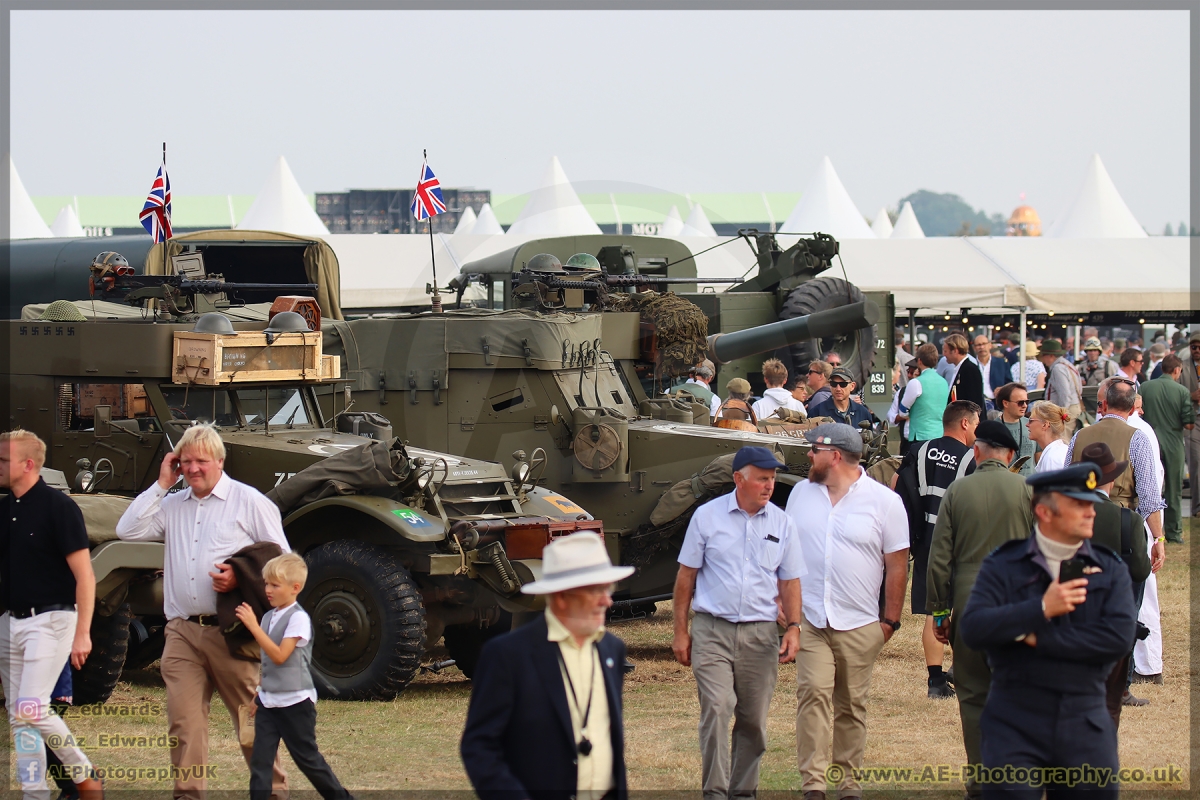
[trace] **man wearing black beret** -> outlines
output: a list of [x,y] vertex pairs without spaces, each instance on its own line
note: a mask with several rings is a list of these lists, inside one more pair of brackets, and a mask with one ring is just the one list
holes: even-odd
[[1117,798],[1118,759],[1116,729],[1105,705],[1105,682],[1115,663],[1128,652],[1134,641],[1136,620],[1129,571],[1114,552],[1091,541],[1102,472],[1095,464],[1083,463],[1061,470],[1037,474],[1028,478],[1036,522],[1029,540],[1004,543],[984,560],[959,625],[966,645],[987,652],[993,679],[982,718],[982,766],[975,774],[985,797],[1028,798],[1077,796]]

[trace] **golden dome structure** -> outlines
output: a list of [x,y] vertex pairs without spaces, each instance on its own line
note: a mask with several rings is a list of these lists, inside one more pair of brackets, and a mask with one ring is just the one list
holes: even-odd
[[1021,205],[1014,210],[1008,219],[1006,231],[1006,236],[1041,236],[1041,226],[1040,219],[1035,209],[1027,205]]

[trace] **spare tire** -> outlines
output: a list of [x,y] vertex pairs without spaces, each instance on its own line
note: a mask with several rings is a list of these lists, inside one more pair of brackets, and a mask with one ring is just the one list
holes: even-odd
[[[789,375],[795,377],[805,372],[809,363],[820,358],[827,352],[834,351],[841,355],[842,367],[850,371],[857,386],[855,393],[860,394],[867,385],[875,352],[875,326],[869,326],[847,334],[816,340],[807,340],[793,345],[777,354],[789,368]],[[864,299],[863,293],[854,285],[837,277],[817,277],[792,290],[784,303],[779,316],[782,321],[859,302]]]
[[105,703],[115,688],[124,668],[130,637],[131,612],[128,604],[123,604],[110,616],[93,615],[90,631],[92,650],[81,669],[77,670],[72,667],[73,705],[89,705]]

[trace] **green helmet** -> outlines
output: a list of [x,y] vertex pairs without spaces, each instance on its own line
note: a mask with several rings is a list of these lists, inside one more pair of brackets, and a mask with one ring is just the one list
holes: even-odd
[[276,314],[272,317],[268,326],[263,331],[269,333],[300,332],[306,333],[312,330],[302,315],[293,311],[284,311]]
[[568,268],[572,268],[577,270],[600,271],[601,267],[600,263],[596,257],[589,253],[576,253],[569,258],[565,265]]
[[212,312],[203,314],[198,318],[192,332],[231,335],[236,335],[236,332],[229,317],[223,314],[215,312]]
[[119,274],[132,271],[128,261],[124,256],[119,253],[112,251],[105,251],[96,255],[91,266],[92,270],[105,274],[109,272],[116,272]]
[[534,255],[527,263],[525,268],[530,271],[545,273],[559,273],[564,272],[562,264],[556,256],[546,253]]

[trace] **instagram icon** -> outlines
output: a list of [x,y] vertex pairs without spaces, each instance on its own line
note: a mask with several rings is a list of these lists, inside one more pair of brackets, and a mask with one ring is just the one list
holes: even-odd
[[27,721],[34,721],[40,718],[41,702],[36,698],[19,698],[16,700],[15,717],[20,720]]

